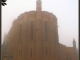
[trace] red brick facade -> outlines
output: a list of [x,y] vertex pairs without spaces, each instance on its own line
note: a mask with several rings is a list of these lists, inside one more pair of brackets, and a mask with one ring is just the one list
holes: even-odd
[[2,56],[2,60],[8,60],[6,59],[15,60],[69,60],[68,56],[71,56],[69,57],[73,60],[77,60],[76,55],[75,48],[73,47],[69,48],[63,45],[59,44],[58,33],[57,19],[56,16],[51,13],[50,13],[46,11],[41,11],[41,2],[42,1],[38,0],[36,4],[37,4],[37,6],[36,11],[32,11],[26,12],[20,15],[17,19],[13,21],[13,24],[8,34],[5,36],[3,46]]

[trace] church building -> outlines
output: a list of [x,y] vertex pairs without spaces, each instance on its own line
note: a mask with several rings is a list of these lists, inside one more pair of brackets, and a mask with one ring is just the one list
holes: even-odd
[[36,10],[22,13],[17,19],[13,21],[13,24],[8,34],[5,34],[4,39],[4,41],[2,45],[1,60],[78,60],[76,49],[76,43],[74,39],[73,40],[73,47],[67,47],[64,45],[60,43],[59,44],[58,31],[57,17],[52,13],[46,11],[42,11],[42,2],[41,0],[37,0],[36,3]]

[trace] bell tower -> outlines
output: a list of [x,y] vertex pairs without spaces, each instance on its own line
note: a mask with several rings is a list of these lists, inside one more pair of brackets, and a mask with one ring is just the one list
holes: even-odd
[[42,9],[42,4],[41,0],[37,0],[36,3],[36,11],[41,11]]
[[76,42],[74,38],[73,41],[73,47],[76,48]]

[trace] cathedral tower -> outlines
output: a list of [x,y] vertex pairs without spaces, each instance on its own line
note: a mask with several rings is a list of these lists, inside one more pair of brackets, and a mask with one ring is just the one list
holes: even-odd
[[73,47],[76,48],[76,42],[74,38],[73,41]]
[[2,46],[2,60],[67,60],[65,59],[70,60],[70,59],[74,60],[77,60],[76,54],[75,49],[76,51],[76,43],[74,39],[73,42],[73,47],[67,47],[66,49],[66,46],[61,44],[59,44],[58,33],[57,20],[56,16],[52,13],[46,11],[42,11],[42,4],[41,0],[37,0],[36,5],[36,11],[33,11],[25,12],[20,15],[19,15],[17,19],[13,21],[13,24],[8,34],[6,36],[5,34],[4,41],[4,42]]
[[41,11],[42,9],[42,4],[41,0],[37,0],[36,3],[36,11]]
[[18,17],[13,23],[13,25],[10,30],[8,34],[7,35],[7,39],[5,40],[9,41],[5,44],[7,44],[7,50],[8,48],[7,52],[11,54],[13,58],[11,59],[16,60],[54,60],[52,59],[57,60],[59,60],[59,48],[58,43],[59,45],[58,36],[58,30],[57,23],[57,19],[55,15],[46,11],[42,11],[42,6],[41,8],[42,3],[41,0],[37,0],[36,5],[36,11],[32,11],[26,12],[22,14],[19,16]]

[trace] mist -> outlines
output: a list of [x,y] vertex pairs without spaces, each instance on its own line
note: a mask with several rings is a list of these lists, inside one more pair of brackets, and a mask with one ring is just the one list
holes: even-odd
[[[73,45],[72,41],[73,43],[73,37],[75,39],[77,48],[78,48],[78,42],[79,44],[78,40],[79,36],[78,37],[79,34],[77,33],[79,33],[78,29],[79,31],[78,26],[78,12],[79,14],[78,9],[78,0],[42,0],[42,10],[45,11],[51,12],[56,16],[58,20],[57,20],[59,28],[58,26],[58,30],[59,42],[67,46],[68,46],[72,47]],[[3,43],[4,38],[4,34],[9,32],[10,29],[12,25],[12,21],[13,22],[15,18],[16,20],[18,16],[22,13],[26,12],[27,11],[36,10],[36,0],[7,0],[6,4],[7,2],[7,5],[6,6],[2,6],[2,18],[1,23],[2,27],[1,31],[2,30],[1,32],[2,36],[1,42]]]

